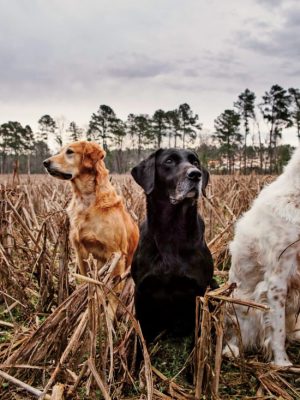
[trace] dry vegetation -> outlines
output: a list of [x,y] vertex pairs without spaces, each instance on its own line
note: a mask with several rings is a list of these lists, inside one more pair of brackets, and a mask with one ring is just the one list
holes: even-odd
[[[223,301],[218,293],[204,299],[202,325],[202,331],[209,333],[198,340],[195,355],[192,351],[193,338],[178,341],[168,338],[158,340],[149,350],[149,359],[133,310],[133,285],[128,273],[122,277],[126,282],[119,304],[117,319],[113,327],[107,315],[106,299],[116,283],[110,280],[108,271],[114,267],[117,254],[98,273],[91,259],[89,278],[84,279],[76,274],[73,252],[68,243],[68,221],[64,210],[70,198],[69,184],[46,176],[21,177],[21,184],[13,185],[11,177],[1,176],[0,181],[0,375],[0,396],[2,400],[38,398],[43,392],[44,398],[61,399],[63,391],[66,399],[192,399],[205,393],[207,398],[234,399],[293,399],[300,398],[300,369],[295,368],[281,371],[275,370],[253,355],[233,361],[223,360],[221,366],[220,343],[224,313]],[[247,209],[256,195],[272,178],[252,175],[247,177],[213,176],[206,199],[201,200],[199,207],[206,224],[206,238],[214,257],[217,277],[220,283],[225,282],[230,261],[227,248],[235,219]],[[113,180],[118,190],[122,193],[133,216],[141,221],[145,212],[144,198],[141,191],[128,176],[114,176]],[[295,363],[300,363],[300,346],[291,346],[288,352]],[[144,359],[140,366],[136,364],[137,342],[143,343]],[[216,305],[214,312],[208,312],[208,301]],[[215,331],[217,340],[210,340],[209,330]],[[196,358],[193,383],[192,360]],[[229,294],[230,288],[224,287],[221,294]],[[18,378],[20,382],[11,382],[12,377]]]

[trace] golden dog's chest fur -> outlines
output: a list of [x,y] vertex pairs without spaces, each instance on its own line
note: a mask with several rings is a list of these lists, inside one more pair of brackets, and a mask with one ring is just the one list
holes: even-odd
[[106,202],[100,201],[99,196],[96,197],[92,196],[83,198],[74,196],[68,208],[68,213],[70,220],[71,227],[70,232],[70,238],[74,246],[80,254],[79,264],[81,267],[81,273],[86,273],[85,260],[90,252],[95,258],[103,263],[109,259],[113,252],[121,252],[123,256],[123,261],[115,271],[116,274],[124,272],[126,267],[131,264],[132,257],[135,250],[138,236],[137,228],[126,211],[122,203],[121,199],[115,192]]

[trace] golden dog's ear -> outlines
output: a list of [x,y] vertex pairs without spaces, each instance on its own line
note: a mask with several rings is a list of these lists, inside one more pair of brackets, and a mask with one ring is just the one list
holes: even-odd
[[92,164],[92,168],[93,170],[96,174],[96,180],[98,181],[99,185],[107,175],[108,177],[108,171],[105,166],[103,160],[106,154],[102,147],[95,143],[88,143],[90,144],[89,151],[89,159]]
[[106,152],[99,146],[97,144],[97,148],[96,145],[90,154],[90,156],[91,160],[95,163],[100,160],[104,159],[105,155],[106,157]]
[[82,162],[82,167],[88,169],[92,169],[96,167],[97,162],[103,160],[106,154],[105,152],[98,144],[94,143],[87,142],[83,151]]

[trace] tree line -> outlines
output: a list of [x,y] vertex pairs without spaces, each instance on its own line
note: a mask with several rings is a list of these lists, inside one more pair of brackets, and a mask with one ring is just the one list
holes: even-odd
[[[205,163],[217,165],[216,171],[231,173],[240,168],[246,173],[253,169],[263,172],[279,172],[291,153],[291,146],[279,146],[279,142],[284,129],[294,126],[300,141],[300,90],[292,88],[285,89],[278,85],[273,85],[270,90],[263,95],[261,100],[256,104],[256,94],[247,88],[239,95],[232,108],[224,110],[214,121],[214,131],[209,138],[201,135],[202,127],[198,114],[193,111],[188,103],[184,103],[174,110],[157,110],[151,115],[130,113],[125,121],[119,118],[111,107],[103,104],[91,116],[87,129],[83,129],[74,121],[68,122],[57,120],[45,113],[38,121],[38,130],[34,133],[29,125],[23,126],[18,121],[9,121],[0,126],[0,173],[10,172],[12,163],[20,163],[20,172],[43,172],[42,160],[51,153],[49,144],[54,142],[58,148],[67,142],[83,139],[99,142],[107,152],[107,161],[112,172],[126,172],[135,163],[152,150],[162,147],[191,147],[196,149]],[[264,129],[260,128],[264,120]],[[205,148],[208,154],[202,153]]]
[[[265,92],[260,103],[255,104],[256,97],[255,93],[247,89],[239,95],[232,109],[225,110],[215,121],[215,131],[214,136],[218,141],[224,154],[226,154],[228,171],[231,173],[235,163],[235,157],[242,149],[245,173],[247,169],[247,154],[249,150],[247,144],[250,133],[250,122],[254,126],[253,131],[256,131],[258,138],[258,149],[253,143],[252,148],[259,156],[261,171],[264,167],[270,172],[280,172],[281,167],[279,158],[278,144],[284,129],[294,127],[296,128],[297,136],[300,141],[300,93],[299,89],[291,88],[287,90],[278,85],[273,85],[269,92]],[[258,116],[258,111],[267,126],[267,134],[263,142]]]

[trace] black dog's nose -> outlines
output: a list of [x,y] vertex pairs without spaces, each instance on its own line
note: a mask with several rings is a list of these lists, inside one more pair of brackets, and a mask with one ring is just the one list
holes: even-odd
[[44,167],[48,168],[49,167],[51,162],[49,161],[51,160],[47,159],[43,161],[43,163]]
[[201,177],[201,171],[197,170],[199,169],[194,168],[190,168],[189,170],[188,168],[187,175],[188,179],[195,181],[199,181]]

